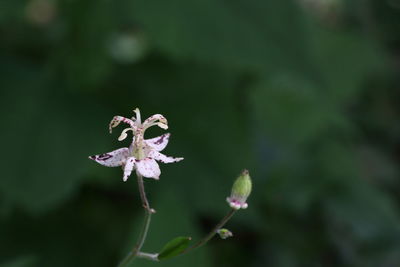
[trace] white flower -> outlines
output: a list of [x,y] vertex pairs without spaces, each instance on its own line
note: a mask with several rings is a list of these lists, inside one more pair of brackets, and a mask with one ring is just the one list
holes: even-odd
[[127,132],[132,131],[133,133],[133,137],[131,145],[128,147],[118,149],[111,152],[98,155],[90,156],[89,158],[104,166],[113,167],[122,166],[124,171],[123,181],[126,181],[134,169],[135,169],[138,175],[142,175],[143,177],[152,178],[158,180],[161,172],[157,163],[156,160],[165,163],[177,162],[183,160],[183,158],[175,158],[166,156],[160,152],[167,146],[169,140],[170,134],[168,133],[162,135],[154,138],[145,140],[144,137],[144,133],[149,127],[158,126],[164,129],[168,129],[167,120],[162,115],[156,114],[148,118],[142,123],[139,109],[135,109],[136,117],[131,119],[119,116],[115,116],[110,123],[109,127],[110,133],[114,127],[118,126],[121,122],[129,125],[131,127],[124,129],[118,139],[120,141],[124,140],[127,136]]

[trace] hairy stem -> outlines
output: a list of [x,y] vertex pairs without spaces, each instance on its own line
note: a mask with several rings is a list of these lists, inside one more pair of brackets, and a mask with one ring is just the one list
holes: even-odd
[[235,213],[238,210],[232,209],[230,209],[230,210],[220,222],[204,237],[195,244],[184,251],[180,254],[184,254],[192,250],[202,246],[207,243],[210,239],[212,239],[219,229],[223,227],[230,219]]
[[122,261],[118,266],[119,267],[123,267],[128,266],[131,261],[136,257],[139,256],[145,258],[145,254],[146,256],[151,255],[146,253],[141,253],[140,251],[145,241],[151,220],[151,215],[156,212],[154,211],[156,210],[151,209],[148,201],[146,195],[144,187],[143,178],[140,174],[137,174],[137,176],[138,186],[143,207],[145,210],[145,218],[142,230],[141,231],[137,242],[130,252],[128,254]]

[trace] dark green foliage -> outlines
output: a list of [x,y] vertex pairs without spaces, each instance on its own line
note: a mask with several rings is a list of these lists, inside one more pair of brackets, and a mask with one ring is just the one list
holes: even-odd
[[[145,180],[151,205],[156,211],[144,250],[153,253],[173,236],[192,236],[196,240],[211,229],[227,211],[231,184],[243,168],[249,169],[253,182],[253,191],[248,200],[249,208],[236,214],[227,226],[235,236],[227,240],[214,239],[206,247],[164,262],[136,260],[132,266],[186,266],[195,267],[230,266],[327,267],[331,266],[382,267],[400,266],[399,154],[400,148],[400,67],[400,6],[395,0],[346,1],[342,0],[237,0],[225,1],[86,0],[12,0],[0,2],[0,96],[1,140],[0,217],[0,267],[115,266],[134,243],[143,216],[134,176],[123,184],[121,169],[101,167],[86,157],[128,145],[128,141],[118,142],[120,127],[110,136],[107,127],[113,115],[131,116],[134,108],[139,107],[145,117],[159,112],[167,117],[172,135],[165,154],[185,157],[183,162],[161,166],[162,174],[159,181]],[[150,138],[163,132],[152,128],[145,134]]]
[[189,237],[177,237],[167,243],[161,250],[158,255],[158,260],[163,260],[171,258],[177,256],[187,249],[189,245],[191,238]]

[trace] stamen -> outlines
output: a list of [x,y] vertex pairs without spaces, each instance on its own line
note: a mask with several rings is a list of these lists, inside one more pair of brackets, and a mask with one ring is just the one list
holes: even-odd
[[165,124],[168,124],[167,120],[163,115],[159,114],[154,114],[156,115],[153,115],[144,121],[143,125],[146,126],[146,124],[150,124],[158,121]]
[[134,129],[132,128],[127,128],[123,130],[121,134],[118,138],[119,142],[120,141],[124,140],[127,136],[127,132],[131,130],[134,134]]
[[168,125],[160,122],[155,122],[145,125],[144,129],[143,127],[143,131],[144,131],[153,126],[157,126],[161,128],[166,130],[167,128],[168,130]]
[[135,129],[136,128],[135,123],[131,120],[121,116],[114,116],[109,125],[109,129],[110,133],[112,132],[112,128],[114,128],[118,126],[121,122],[125,123],[129,125],[133,128]]
[[153,115],[144,121],[143,125],[144,129],[145,130],[155,125],[156,125],[163,129],[168,129],[168,122],[166,118],[160,114],[156,114],[154,115]]
[[139,124],[141,124],[141,116],[140,111],[137,107],[134,111],[136,115],[136,122]]

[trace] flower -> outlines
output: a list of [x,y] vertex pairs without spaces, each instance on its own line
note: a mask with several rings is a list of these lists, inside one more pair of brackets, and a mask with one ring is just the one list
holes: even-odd
[[151,139],[144,139],[144,134],[147,129],[153,126],[158,126],[163,129],[167,129],[168,127],[166,118],[160,114],[156,114],[148,118],[142,123],[139,109],[137,107],[134,111],[137,116],[130,119],[116,115],[111,121],[109,125],[110,134],[113,128],[119,125],[121,122],[129,125],[131,127],[124,129],[118,139],[120,141],[124,140],[127,136],[127,132],[132,131],[133,133],[133,137],[131,145],[128,147],[121,148],[107,153],[91,156],[89,158],[104,166],[113,167],[122,166],[124,171],[123,176],[123,181],[127,181],[133,170],[136,170],[136,173],[144,177],[151,178],[158,180],[161,173],[157,161],[160,161],[164,163],[169,163],[181,161],[184,158],[173,158],[160,153],[167,145],[171,134],[167,133]]
[[245,209],[249,206],[246,202],[246,201],[251,192],[252,188],[252,183],[249,174],[248,170],[244,170],[241,175],[237,178],[232,187],[232,189],[231,196],[226,199],[231,208],[238,210],[239,208]]

